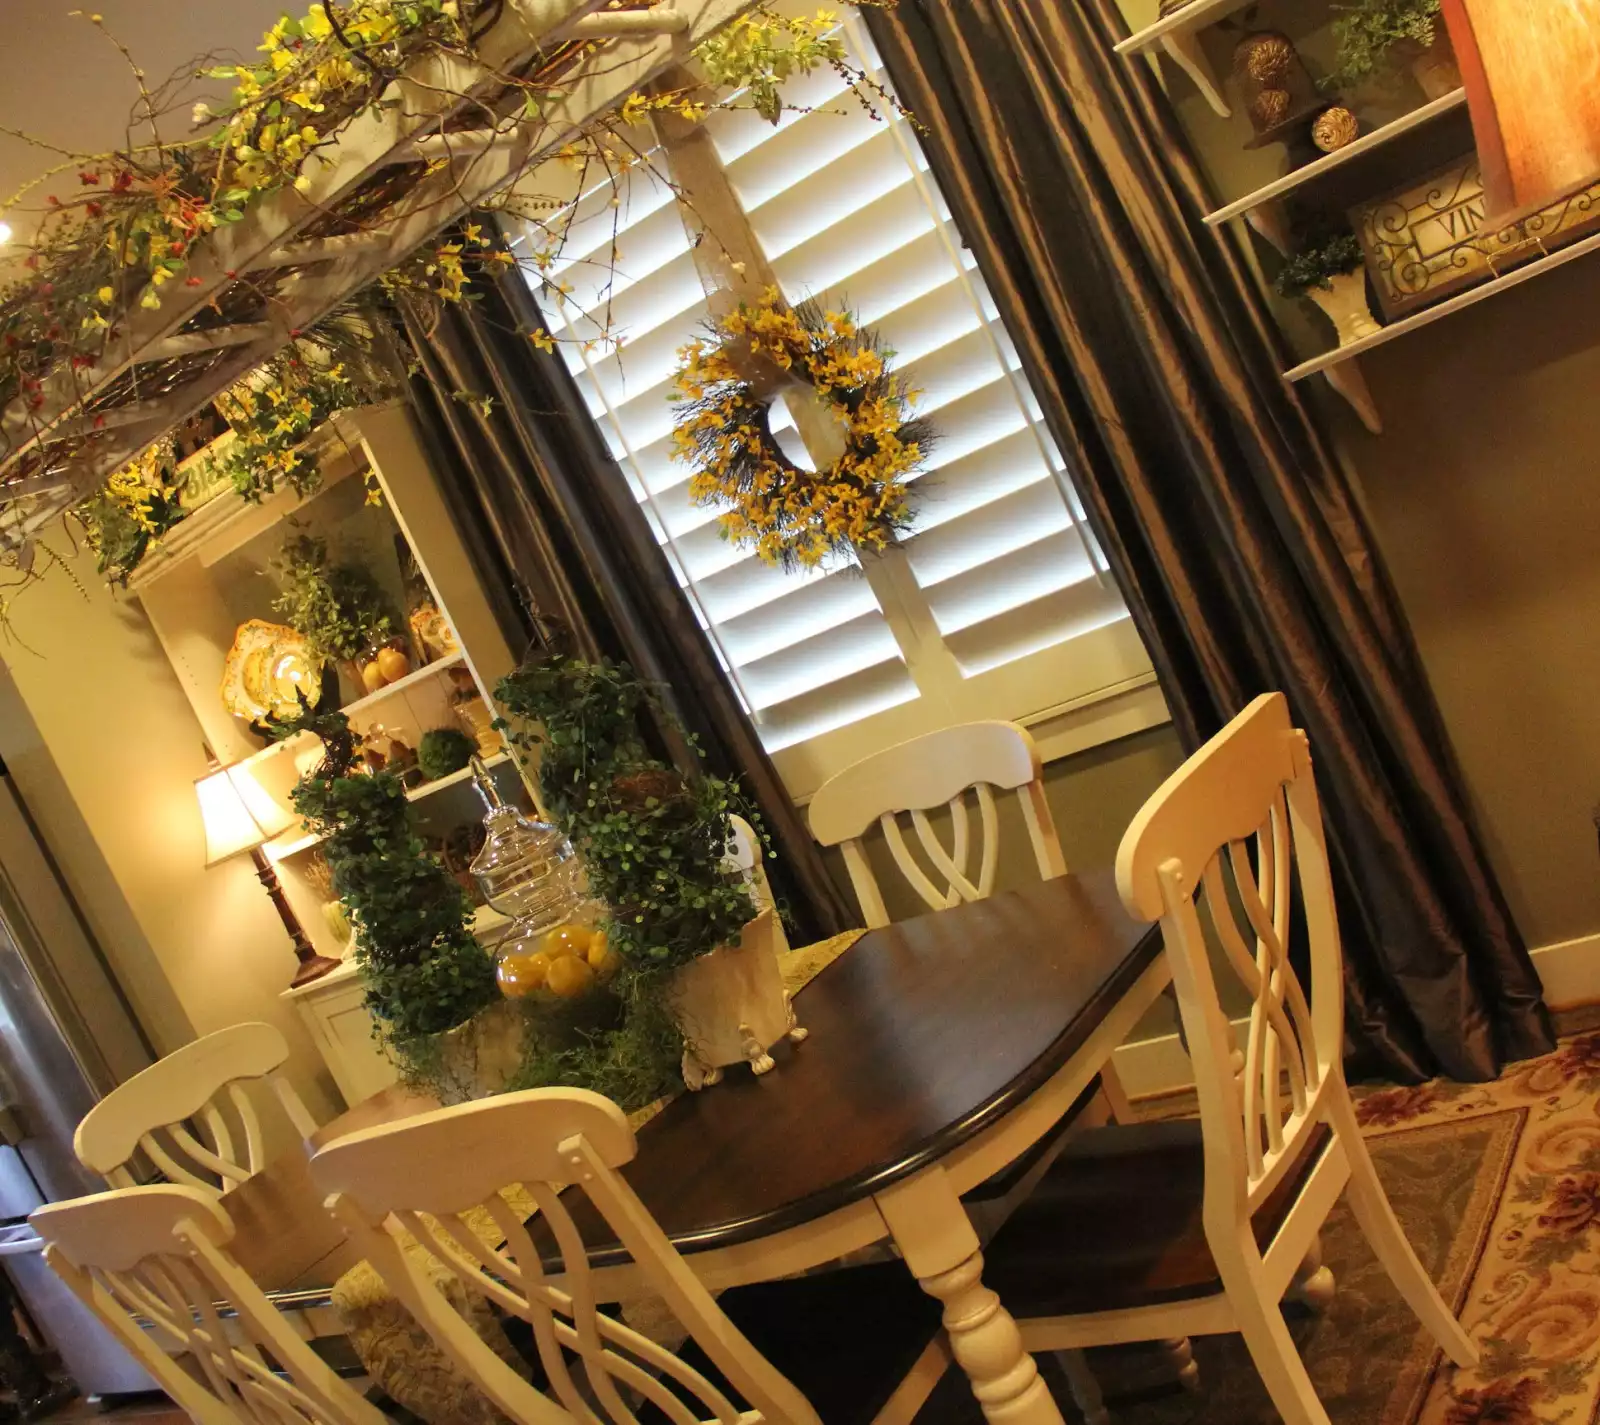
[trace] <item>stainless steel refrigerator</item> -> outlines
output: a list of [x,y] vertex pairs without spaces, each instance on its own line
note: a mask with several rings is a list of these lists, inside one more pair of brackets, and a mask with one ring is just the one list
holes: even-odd
[[46,1267],[26,1215],[44,1203],[106,1190],[106,1183],[79,1163],[71,1147],[75,1126],[91,1106],[115,1085],[114,1062],[127,1070],[150,1060],[149,1047],[4,764],[0,762],[0,1260],[30,1315],[86,1396],[104,1396],[154,1389],[154,1383]]

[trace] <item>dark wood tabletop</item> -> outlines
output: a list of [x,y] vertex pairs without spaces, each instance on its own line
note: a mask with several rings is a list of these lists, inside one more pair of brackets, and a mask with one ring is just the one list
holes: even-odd
[[[795,1006],[809,1039],[773,1049],[778,1067],[761,1079],[736,1066],[719,1086],[681,1096],[639,1131],[639,1153],[624,1174],[680,1249],[693,1252],[756,1239],[823,1216],[919,1171],[1005,1116],[1061,1068],[1160,953],[1159,931],[1127,917],[1109,870],[1062,877],[869,932],[805,988]],[[226,1195],[225,1204],[249,1223],[238,1245],[253,1250],[262,1229],[281,1233],[257,1255],[275,1254],[274,1284],[303,1284],[307,1274],[339,1265],[339,1232],[319,1209],[303,1161],[276,1164]],[[430,1102],[391,1089],[326,1125],[318,1141],[424,1110]],[[287,1233],[288,1204],[306,1191],[301,1223]],[[604,1236],[584,1237],[602,1249]]]

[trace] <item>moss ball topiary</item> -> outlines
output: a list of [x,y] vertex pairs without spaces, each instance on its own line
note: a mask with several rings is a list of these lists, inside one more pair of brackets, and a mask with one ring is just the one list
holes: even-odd
[[477,749],[473,741],[457,728],[443,727],[426,732],[421,739],[417,753],[418,766],[430,780],[445,777],[466,767]]

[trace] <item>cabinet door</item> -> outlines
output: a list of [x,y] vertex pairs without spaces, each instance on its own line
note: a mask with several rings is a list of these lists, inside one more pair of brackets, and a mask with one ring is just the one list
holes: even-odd
[[397,1082],[398,1074],[394,1065],[382,1052],[373,1036],[373,1021],[364,1004],[364,988],[358,976],[342,977],[335,972],[335,983],[318,992],[316,985],[300,993],[297,1004],[339,1089],[351,1107]]

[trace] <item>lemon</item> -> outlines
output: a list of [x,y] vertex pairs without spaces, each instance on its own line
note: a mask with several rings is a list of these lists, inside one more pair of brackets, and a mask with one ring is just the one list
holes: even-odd
[[562,956],[585,956],[594,933],[589,926],[573,923],[567,923],[549,930],[540,939],[540,951],[553,959]]
[[592,933],[587,950],[587,961],[592,969],[603,975],[609,972],[614,966],[614,957],[610,951],[607,934],[603,931],[597,930]]
[[548,954],[523,952],[506,955],[498,963],[496,973],[501,993],[508,998],[522,998],[544,988],[549,978],[552,962]]
[[573,954],[566,954],[550,961],[545,986],[555,994],[563,998],[575,998],[585,992],[593,983],[595,976],[587,961]]

